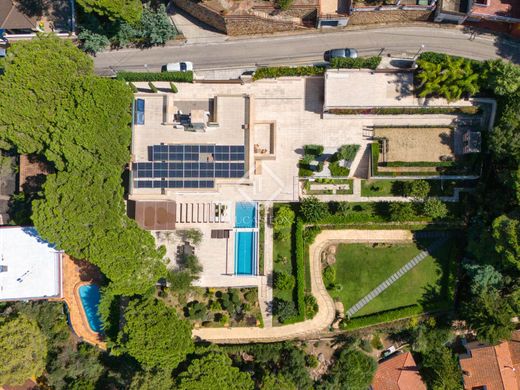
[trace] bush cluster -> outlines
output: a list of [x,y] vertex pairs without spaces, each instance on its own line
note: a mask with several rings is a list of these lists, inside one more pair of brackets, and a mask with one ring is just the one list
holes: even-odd
[[273,78],[295,76],[306,76],[323,75],[326,69],[324,66],[300,66],[296,67],[270,67],[260,68],[255,71],[253,78],[253,80],[258,80],[268,78]]
[[334,58],[330,61],[331,67],[337,68],[358,69],[366,68],[368,69],[375,70],[379,65],[381,61],[381,57],[377,56],[371,57],[346,58],[339,57]]
[[423,308],[419,305],[413,305],[386,311],[342,321],[340,325],[343,330],[353,330],[369,326],[409,317],[423,313]]
[[171,72],[130,72],[122,71],[117,73],[116,79],[125,81],[129,82],[148,81],[150,82],[155,81],[168,81],[185,82],[189,83],[193,82],[193,72],[191,71],[181,72],[177,71]]

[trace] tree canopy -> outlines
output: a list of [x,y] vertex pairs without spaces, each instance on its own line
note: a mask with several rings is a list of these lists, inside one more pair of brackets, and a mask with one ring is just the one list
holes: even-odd
[[122,20],[132,23],[136,23],[141,19],[141,15],[143,10],[141,0],[78,0],[78,2],[86,12],[93,12],[101,16],[103,16],[113,21]]
[[5,145],[15,148],[18,152],[41,154],[56,168],[56,173],[48,175],[40,198],[34,201],[32,220],[40,235],[74,257],[86,259],[100,267],[101,271],[111,280],[117,293],[130,295],[146,293],[166,271],[163,259],[164,249],[157,250],[152,235],[138,228],[135,222],[126,216],[121,179],[123,167],[129,160],[130,131],[132,92],[123,82],[94,76],[92,60],[68,41],[51,36],[40,36],[32,40],[13,44],[5,63],[5,73],[0,78],[0,139]]
[[324,383],[324,389],[342,389],[346,390],[359,389],[366,389],[371,383],[377,367],[376,361],[359,350],[350,349],[346,349],[341,351],[335,362],[330,370],[328,375]]
[[18,315],[6,318],[0,318],[0,360],[0,383],[4,385],[19,385],[24,383],[28,379],[42,374],[45,368],[45,364],[47,355],[47,348],[45,338],[38,326],[35,322],[22,315]]
[[254,383],[249,373],[242,372],[237,368],[232,366],[232,361],[226,354],[218,352],[210,352],[205,355],[192,360],[186,370],[178,376],[177,385],[178,390],[218,390],[222,389],[245,390],[252,390],[254,387]]
[[124,312],[125,324],[118,339],[120,346],[146,368],[167,369],[171,370],[178,366],[194,348],[191,336],[191,323],[180,319],[174,309],[169,308],[161,301],[151,298],[135,299],[130,301]]

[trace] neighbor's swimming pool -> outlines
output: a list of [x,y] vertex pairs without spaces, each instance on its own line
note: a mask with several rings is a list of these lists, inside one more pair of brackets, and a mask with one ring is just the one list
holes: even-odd
[[98,313],[98,308],[100,300],[100,290],[98,286],[93,284],[86,285],[79,286],[79,294],[83,308],[85,313],[90,327],[92,331],[98,333],[102,333],[102,325],[101,320]]

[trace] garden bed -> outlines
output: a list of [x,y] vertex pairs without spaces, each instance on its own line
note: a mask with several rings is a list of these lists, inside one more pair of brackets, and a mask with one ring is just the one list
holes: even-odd
[[[361,180],[361,195],[367,197],[403,196],[407,196],[404,189],[406,183],[412,182],[414,180],[375,180]],[[460,187],[467,188],[476,186],[476,181],[450,180],[426,180],[430,186],[430,191],[427,196],[453,196],[455,187]]]

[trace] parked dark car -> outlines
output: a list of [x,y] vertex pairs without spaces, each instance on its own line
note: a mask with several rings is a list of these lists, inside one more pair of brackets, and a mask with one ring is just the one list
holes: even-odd
[[329,61],[334,58],[356,58],[358,57],[358,53],[356,49],[349,48],[345,48],[343,49],[335,49],[329,50],[324,53],[324,59],[325,61]]

